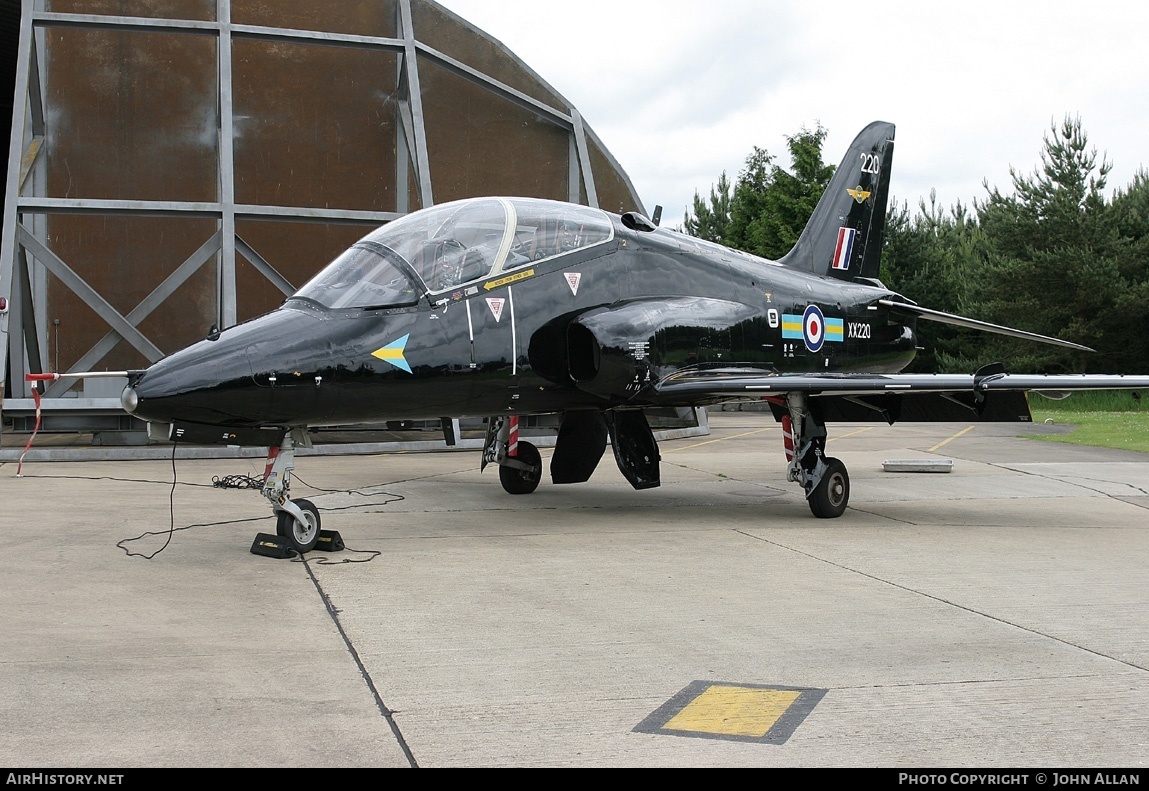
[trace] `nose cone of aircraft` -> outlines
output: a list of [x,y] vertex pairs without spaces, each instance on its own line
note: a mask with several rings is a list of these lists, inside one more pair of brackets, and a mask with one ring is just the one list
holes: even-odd
[[121,403],[124,410],[131,414],[136,412],[139,402],[138,393],[130,382],[121,395]]
[[138,417],[151,421],[200,423],[216,425],[246,424],[257,416],[259,398],[244,346],[224,333],[218,340],[200,342],[158,362],[131,379],[121,398],[123,408]]
[[[269,372],[299,370],[300,361],[285,353],[277,357],[268,350],[287,350],[315,324],[315,318],[299,310],[280,309],[257,319],[228,329],[211,339],[201,341],[156,363],[131,379],[121,398],[123,407],[135,416],[149,421],[243,427],[291,423],[272,413],[273,388],[269,386]],[[252,355],[259,358],[260,372],[253,369]]]

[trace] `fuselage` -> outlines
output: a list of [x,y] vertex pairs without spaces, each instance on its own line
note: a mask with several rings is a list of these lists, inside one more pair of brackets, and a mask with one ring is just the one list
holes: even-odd
[[[340,425],[391,420],[543,413],[661,404],[651,386],[661,378],[684,369],[753,369],[774,372],[897,372],[912,360],[916,346],[913,328],[876,303],[892,293],[876,286],[808,274],[670,231],[637,229],[620,217],[584,207],[521,199],[476,199],[429,210],[476,216],[448,245],[419,236],[407,225],[370,235],[273,312],[231,328],[168,357],[134,378],[124,399],[137,416],[150,420],[231,427]],[[352,289],[345,282],[350,275],[361,279]]]

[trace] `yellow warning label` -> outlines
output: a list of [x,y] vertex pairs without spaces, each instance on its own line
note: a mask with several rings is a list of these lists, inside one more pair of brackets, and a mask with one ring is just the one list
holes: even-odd
[[531,269],[488,282],[484,285],[484,289],[488,291],[532,277],[536,274],[535,270]]

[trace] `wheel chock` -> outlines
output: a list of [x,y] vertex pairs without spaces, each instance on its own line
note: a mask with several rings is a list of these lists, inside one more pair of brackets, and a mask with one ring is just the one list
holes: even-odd
[[340,535],[337,531],[320,530],[318,539],[314,549],[319,551],[332,552],[342,551],[346,547]]
[[258,533],[249,551],[254,554],[279,559],[291,558],[297,555],[296,551],[290,547],[288,538],[272,534]]

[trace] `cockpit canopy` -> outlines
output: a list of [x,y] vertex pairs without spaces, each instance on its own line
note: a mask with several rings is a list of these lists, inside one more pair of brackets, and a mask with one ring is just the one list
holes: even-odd
[[295,298],[311,300],[331,309],[364,309],[414,306],[424,294],[437,294],[569,252],[608,242],[613,238],[613,226],[605,212],[588,207],[534,199],[480,198],[455,202],[418,211],[383,226],[349,248],[295,294]]

